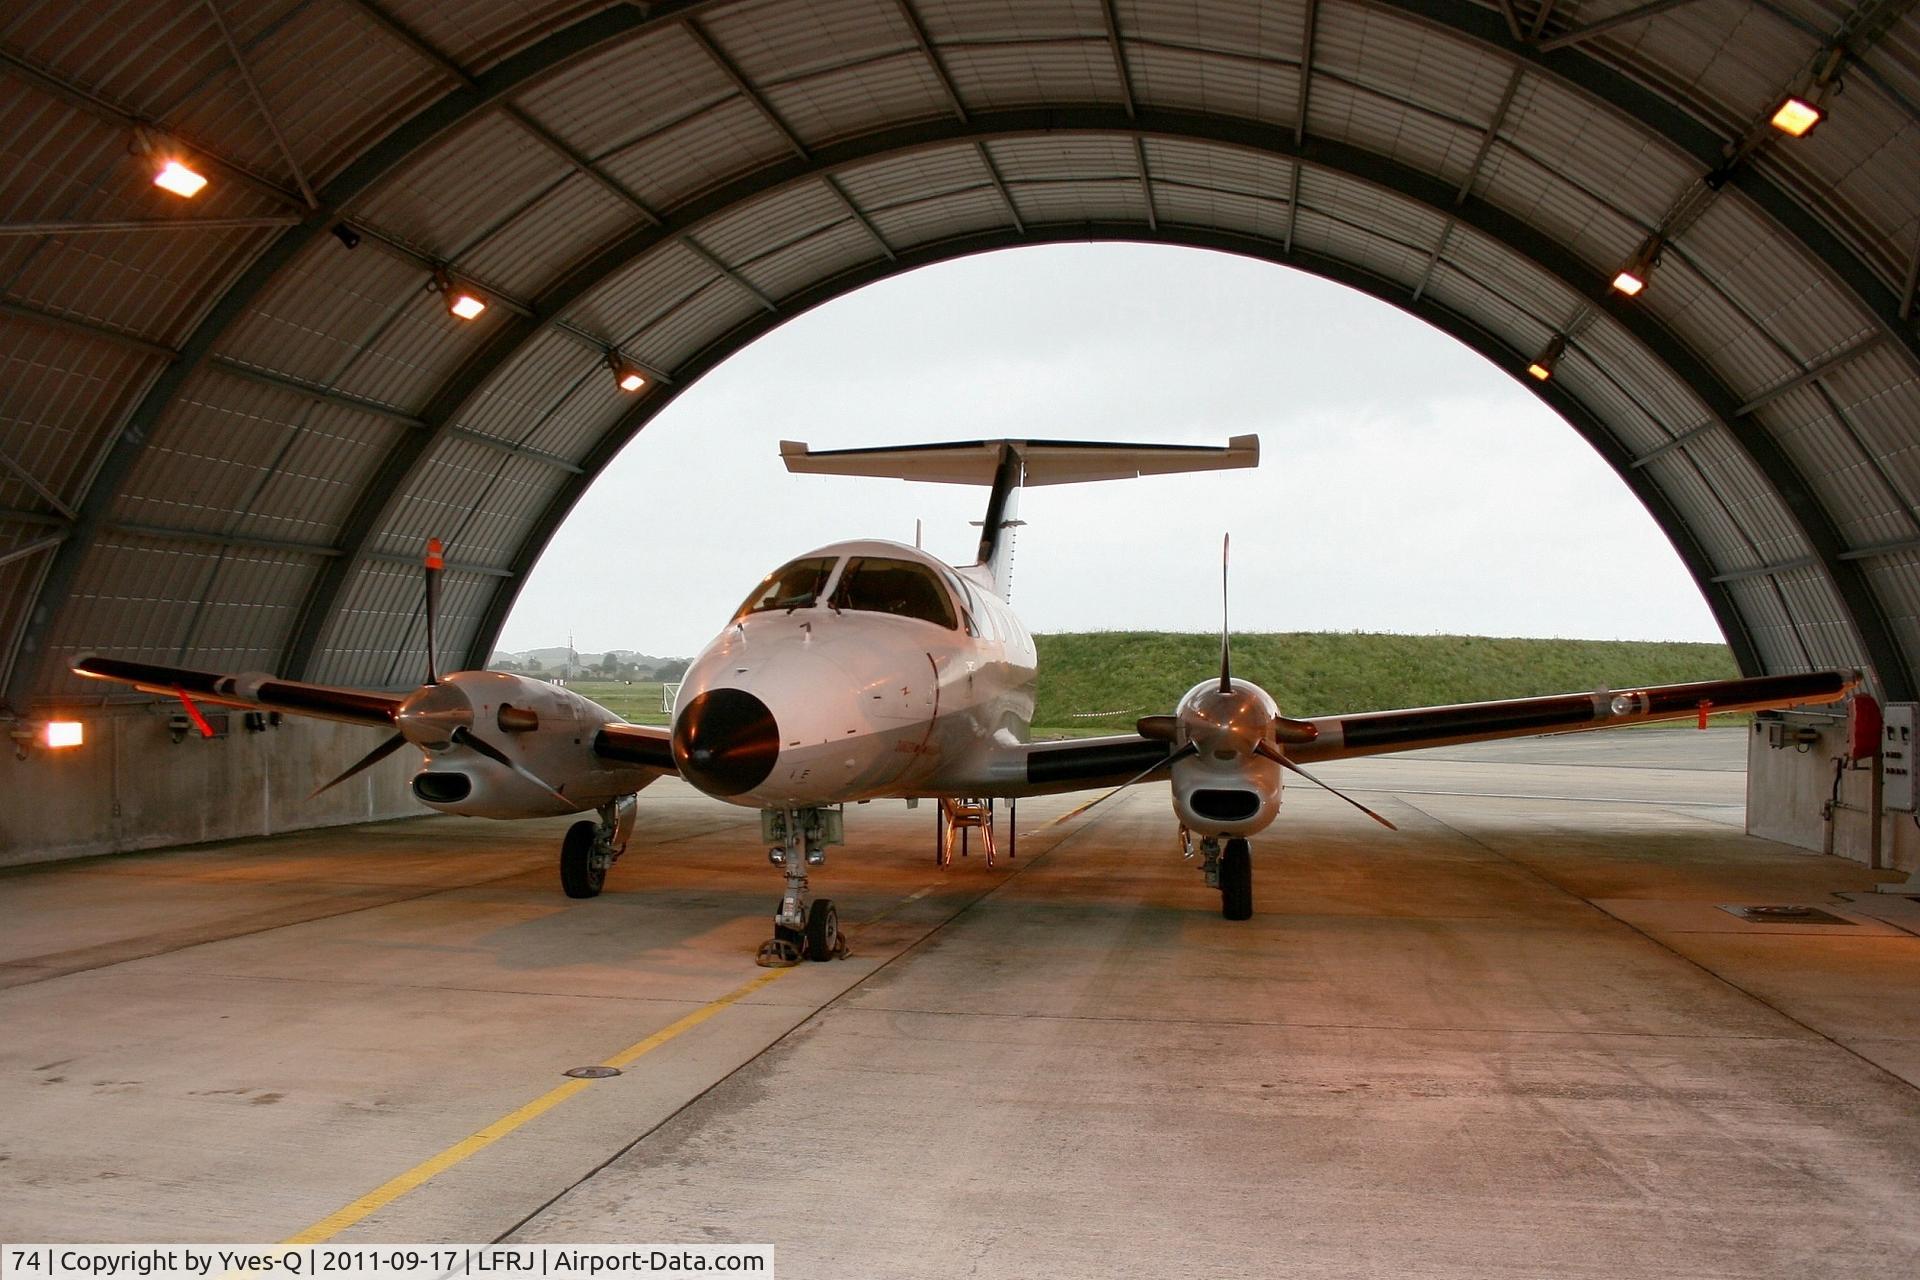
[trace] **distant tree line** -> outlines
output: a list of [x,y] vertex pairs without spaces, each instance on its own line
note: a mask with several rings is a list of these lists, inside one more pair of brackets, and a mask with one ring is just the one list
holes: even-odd
[[[625,660],[610,652],[593,661],[582,660],[575,664],[576,678],[615,680],[676,682],[682,679],[688,666],[687,659],[670,660],[656,666],[640,664]],[[561,660],[546,662],[534,657],[516,658],[506,655],[497,655],[490,667],[495,670],[549,679],[564,676],[568,664]]]

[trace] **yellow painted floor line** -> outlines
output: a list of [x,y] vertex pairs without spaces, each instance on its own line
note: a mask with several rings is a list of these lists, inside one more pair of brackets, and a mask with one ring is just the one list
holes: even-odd
[[[322,1243],[562,1103],[599,1082],[591,1079],[570,1079],[323,1218],[283,1242],[290,1245]],[[668,1026],[604,1060],[600,1065],[624,1068],[743,999],[795,970],[790,968],[770,970],[683,1017]]]

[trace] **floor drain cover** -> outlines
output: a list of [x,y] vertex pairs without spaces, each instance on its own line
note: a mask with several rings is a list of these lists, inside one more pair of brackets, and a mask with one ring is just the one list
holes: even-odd
[[621,1070],[613,1067],[596,1065],[579,1067],[567,1070],[564,1074],[569,1077],[588,1079],[596,1079],[614,1077],[622,1074]]
[[1814,924],[1827,925],[1855,925],[1854,921],[1846,919],[1812,906],[1795,904],[1773,905],[1723,905],[1721,909],[1748,921],[1758,923]]

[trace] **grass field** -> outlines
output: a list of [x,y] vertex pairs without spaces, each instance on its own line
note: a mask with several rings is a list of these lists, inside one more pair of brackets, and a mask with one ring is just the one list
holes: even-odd
[[[1242,634],[1234,638],[1234,673],[1266,687],[1287,714],[1305,716],[1630,686],[1728,678],[1739,675],[1728,648],[1718,644],[1329,633]],[[1195,633],[1093,632],[1037,636],[1040,674],[1035,726],[1042,732],[1114,733],[1125,729],[1140,715],[1169,712],[1183,692],[1218,669],[1218,636]],[[666,724],[660,683],[580,680],[569,686],[634,723]]]
[[570,681],[567,688],[604,706],[632,724],[666,725],[670,720],[663,708],[663,687],[661,683],[649,681],[595,680],[582,678]]

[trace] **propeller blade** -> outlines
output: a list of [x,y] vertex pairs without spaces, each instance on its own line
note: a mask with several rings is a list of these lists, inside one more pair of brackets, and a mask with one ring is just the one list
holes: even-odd
[[385,740],[343,772],[311,793],[310,800],[356,775],[390,755],[408,742],[403,735],[396,733]]
[[1224,694],[1232,692],[1230,669],[1230,632],[1228,622],[1228,555],[1230,543],[1230,533],[1223,535],[1222,562],[1222,625],[1221,648],[1221,673],[1219,691]]
[[451,743],[456,746],[464,745],[491,759],[538,786],[564,803],[566,798],[550,784],[510,758],[496,746],[475,734],[467,727],[461,726],[454,729],[451,735]]
[[439,604],[440,578],[444,567],[443,544],[438,538],[429,538],[423,562],[425,577],[425,611],[427,666],[426,684],[435,685],[439,683],[437,671],[437,623]]
[[1083,804],[1029,832],[1030,837],[1076,818],[1142,780],[1158,770],[1178,760],[1198,753],[1198,749],[1193,743],[1188,743],[1111,790]]
[[1262,743],[1259,753],[1277,762],[1287,769],[1305,778],[1316,785],[1340,798],[1389,830],[1399,830],[1395,824],[1368,807],[1318,778],[1273,748]]
[[518,766],[504,753],[498,748],[474,734],[465,726],[455,727],[451,735],[452,742],[457,745],[464,745],[508,768],[517,770]]

